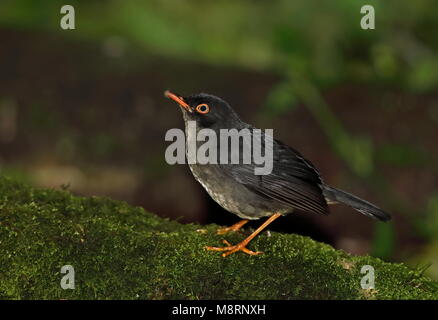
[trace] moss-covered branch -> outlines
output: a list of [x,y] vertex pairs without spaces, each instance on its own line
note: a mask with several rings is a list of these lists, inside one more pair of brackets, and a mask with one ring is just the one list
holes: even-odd
[[[224,259],[217,253],[204,251],[204,245],[219,245],[222,237],[215,234],[216,225],[201,226],[192,224],[184,225],[158,217],[139,208],[135,208],[121,202],[103,198],[86,198],[76,197],[67,192],[32,188],[0,177],[0,298],[15,299],[164,299],[170,298],[196,299],[397,299],[438,298],[438,289],[436,283],[403,265],[386,263],[378,259],[366,256],[354,257],[308,238],[292,234],[272,233],[269,238],[265,233],[251,243],[250,248],[266,252],[258,257],[238,253]],[[376,269],[375,290],[363,290],[359,283],[364,275],[359,272],[363,265],[371,265]],[[60,271],[63,265],[72,265],[75,270],[75,289],[63,290],[59,284],[63,275]],[[239,233],[226,235],[227,240],[237,242],[245,236]]]

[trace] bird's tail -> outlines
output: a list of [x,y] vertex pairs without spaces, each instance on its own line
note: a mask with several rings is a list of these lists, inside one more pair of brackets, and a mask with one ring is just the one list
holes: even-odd
[[370,217],[383,221],[387,221],[391,219],[390,215],[371,203],[346,192],[326,185],[322,185],[323,193],[325,197],[328,202],[342,203],[347,205],[353,208],[363,214]]

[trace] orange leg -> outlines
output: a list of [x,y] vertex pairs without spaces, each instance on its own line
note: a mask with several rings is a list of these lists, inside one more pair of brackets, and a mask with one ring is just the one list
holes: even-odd
[[244,225],[249,221],[247,220],[242,220],[237,223],[232,225],[233,226],[221,228],[217,230],[217,234],[221,235],[226,233],[230,231],[237,231]]
[[263,253],[258,251],[254,252],[246,248],[247,244],[262,231],[271,223],[276,219],[282,215],[279,214],[274,214],[270,217],[257,229],[248,237],[237,245],[231,245],[228,241],[224,240],[222,241],[228,246],[224,247],[213,247],[207,246],[206,248],[207,250],[222,251],[227,251],[222,254],[223,258],[227,256],[238,251],[242,251],[245,253],[252,255],[257,255]]

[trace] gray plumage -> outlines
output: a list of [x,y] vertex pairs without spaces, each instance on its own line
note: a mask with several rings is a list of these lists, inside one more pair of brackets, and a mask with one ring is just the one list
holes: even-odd
[[[273,168],[271,173],[267,175],[254,175],[255,164],[190,164],[190,168],[194,176],[202,185],[212,198],[225,209],[245,219],[256,219],[276,213],[285,214],[297,209],[307,212],[322,214],[328,214],[328,204],[341,203],[348,205],[363,214],[379,220],[386,221],[390,219],[390,215],[374,205],[344,191],[326,185],[314,165],[303,157],[299,152],[276,139],[271,138],[273,143]],[[188,105],[192,112],[182,108],[185,122],[192,120],[196,121],[198,131],[204,128],[209,128],[218,133],[220,129],[255,129],[242,121],[228,103],[217,97],[207,94],[197,94],[182,99]],[[196,107],[206,103],[209,107],[209,112],[204,114],[196,111]],[[188,131],[186,125],[186,138],[188,143],[196,139]],[[241,140],[239,145],[242,149],[245,142]],[[266,137],[263,132],[262,137]]]

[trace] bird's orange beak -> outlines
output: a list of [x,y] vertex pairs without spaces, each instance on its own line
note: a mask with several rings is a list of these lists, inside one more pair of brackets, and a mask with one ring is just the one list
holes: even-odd
[[167,89],[164,93],[165,97],[169,98],[173,100],[179,104],[179,106],[183,108],[187,111],[191,113],[193,112],[190,106],[185,102],[183,98],[173,93],[168,90]]

